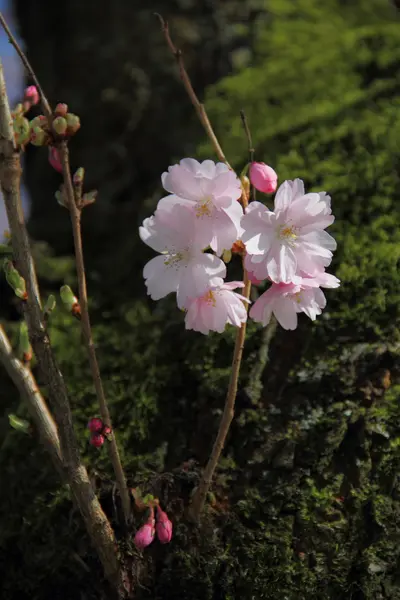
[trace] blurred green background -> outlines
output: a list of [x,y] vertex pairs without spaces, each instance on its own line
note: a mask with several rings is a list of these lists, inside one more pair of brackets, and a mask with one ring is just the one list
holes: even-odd
[[[135,563],[138,599],[236,600],[375,600],[400,598],[400,409],[399,264],[400,248],[400,3],[387,0],[174,0],[147,2],[124,0],[49,4],[36,0],[14,0],[17,21],[31,61],[52,103],[65,102],[81,117],[82,128],[70,144],[73,167],[85,166],[87,189],[99,189],[98,202],[84,212],[84,234],[93,324],[104,381],[130,482],[159,495],[175,520],[175,536],[169,547],[150,547]],[[213,505],[199,533],[184,522],[182,509],[211,448],[227,387],[234,332],[207,337],[184,331],[183,318],[171,297],[155,304],[146,297],[141,270],[153,253],[138,240],[138,226],[161,196],[160,174],[181,157],[214,158],[179,80],[177,70],[160,31],[155,10],[169,19],[174,40],[184,51],[186,64],[231,163],[240,170],[248,158],[238,110],[246,110],[258,159],[273,165],[282,180],[301,176],[308,188],[330,192],[337,221],[330,230],[339,243],[331,270],[343,281],[340,290],[327,290],[328,307],[315,325],[304,318],[296,332],[277,331],[266,361],[263,329],[250,325],[235,420],[213,490]],[[102,599],[101,573],[80,520],[35,438],[9,429],[7,414],[27,415],[4,371],[0,371],[0,597],[5,600]],[[30,228],[44,294],[56,291],[64,283],[76,285],[68,213],[53,199],[61,177],[49,167],[45,150],[27,148],[25,179],[31,198]],[[111,472],[106,453],[89,448],[86,420],[98,411],[78,325],[60,306],[51,321],[51,338],[70,391],[82,451],[108,513],[110,509]],[[19,316],[18,307],[1,279],[1,318],[14,340]]]

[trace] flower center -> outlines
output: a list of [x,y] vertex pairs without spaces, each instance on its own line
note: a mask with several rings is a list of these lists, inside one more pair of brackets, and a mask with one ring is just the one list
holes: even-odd
[[298,292],[291,295],[291,296],[294,301],[298,303],[301,303],[301,297],[300,292]]
[[179,264],[183,261],[187,261],[189,257],[189,252],[185,250],[180,250],[182,251],[172,252],[173,251],[168,252],[165,261],[164,259],[164,264],[167,266],[178,268],[182,265]]
[[293,226],[288,226],[286,225],[278,228],[278,237],[279,239],[288,241],[289,243],[293,243],[297,238],[298,237],[294,230],[297,229]]
[[197,203],[196,208],[196,217],[199,218],[206,217],[210,217],[212,214],[213,209],[212,198],[209,196],[207,196]]
[[204,296],[203,298],[206,303],[213,306],[214,307],[216,306],[216,302],[215,295],[212,290],[209,290]]

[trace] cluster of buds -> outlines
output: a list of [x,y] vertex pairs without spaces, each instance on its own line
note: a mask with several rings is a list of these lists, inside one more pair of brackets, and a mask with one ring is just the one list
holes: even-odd
[[61,103],[57,104],[54,113],[50,119],[43,115],[38,115],[30,121],[25,116],[32,106],[37,105],[40,99],[39,92],[35,86],[30,86],[25,90],[23,102],[17,105],[12,114],[15,140],[18,147],[23,148],[30,142],[36,146],[50,146],[49,151],[49,162],[57,171],[62,172],[61,163],[57,149],[53,146],[58,142],[72,137],[80,128],[80,120],[78,116],[72,113],[68,112],[68,105]]
[[28,365],[32,359],[33,354],[31,345],[29,340],[27,323],[23,320],[20,324],[19,336],[18,351],[19,356],[22,361],[24,365]]
[[134,539],[134,543],[137,548],[142,550],[153,542],[156,534],[161,544],[165,544],[170,542],[172,537],[173,526],[166,512],[163,511],[157,503],[156,505],[156,511],[157,509],[156,519],[154,519],[154,507],[150,505],[150,513],[147,520],[136,533]]
[[89,420],[88,424],[88,428],[91,433],[90,444],[97,448],[101,447],[104,443],[106,439],[110,439],[112,432],[111,428],[103,423],[102,418],[94,417]]

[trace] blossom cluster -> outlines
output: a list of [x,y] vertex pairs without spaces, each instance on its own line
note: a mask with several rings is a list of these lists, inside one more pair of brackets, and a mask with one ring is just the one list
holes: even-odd
[[[336,242],[325,230],[334,220],[330,205],[330,197],[324,192],[306,194],[302,180],[285,181],[276,193],[274,211],[269,210],[264,204],[253,200],[244,212],[241,201],[243,190],[241,182],[234,172],[225,165],[207,160],[201,163],[188,157],[162,175],[162,185],[169,194],[161,199],[153,216],[144,220],[139,230],[141,239],[160,255],[147,262],[143,272],[148,293],[152,299],[157,300],[172,292],[176,294],[178,307],[186,312],[185,327],[206,334],[212,331],[222,332],[227,324],[239,327],[247,320],[247,299],[233,290],[246,286],[243,281],[225,282],[226,266],[221,257],[241,240],[245,248],[244,264],[251,281],[258,283],[267,279],[272,285],[259,297],[250,310],[250,317],[266,325],[273,314],[285,329],[294,329],[297,325],[297,314],[302,311],[314,320],[327,303],[320,287],[337,287],[340,280],[324,271],[331,261]],[[261,163],[253,163],[250,168],[250,179],[256,188],[268,193],[276,189],[277,177],[274,171]]]

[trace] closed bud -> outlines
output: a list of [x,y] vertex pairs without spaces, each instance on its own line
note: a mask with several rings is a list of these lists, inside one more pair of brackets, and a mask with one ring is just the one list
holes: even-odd
[[66,134],[67,130],[67,121],[64,117],[60,116],[57,116],[53,121],[52,125],[53,129],[57,134],[62,136],[62,135]]
[[43,129],[38,126],[34,126],[33,129],[31,126],[31,143],[36,146],[43,146],[47,144],[48,140],[48,135]]
[[112,430],[110,426],[105,425],[102,431],[102,433],[108,440],[110,439],[112,434]]
[[28,143],[30,139],[31,135],[30,125],[28,119],[22,116],[18,116],[13,120],[14,137],[17,145],[22,146]]
[[67,115],[68,109],[68,105],[63,103],[58,103],[55,108],[55,115],[58,116],[64,117]]
[[134,543],[137,548],[142,550],[153,542],[155,535],[155,528],[154,511],[151,507],[150,515],[147,521],[136,533],[134,539]]
[[104,443],[105,440],[104,439],[103,435],[99,433],[93,433],[91,436],[90,440],[90,444],[94,446],[95,447],[101,447]]
[[10,260],[6,260],[3,262],[3,266],[7,281],[14,291],[17,296],[23,300],[26,300],[28,296],[27,296],[25,280],[21,277],[19,273]]
[[78,300],[74,294],[73,293],[70,287],[66,285],[65,285],[61,287],[60,292],[60,296],[63,303],[70,312],[73,312],[75,305],[79,305]]
[[19,358],[21,359],[24,364],[28,364],[32,359],[33,354],[31,345],[29,340],[27,323],[23,320],[20,324],[19,334],[18,351]]
[[48,157],[50,165],[54,168],[57,172],[62,173],[62,166],[60,156],[57,148],[53,146],[49,146],[49,155]]
[[165,512],[157,505],[157,519],[156,530],[159,541],[163,544],[171,542],[173,527],[172,523]]
[[93,190],[82,195],[82,207],[85,207],[95,202],[98,192],[97,190]]
[[39,103],[40,98],[39,93],[36,87],[37,86],[31,85],[33,86],[29,86],[25,89],[24,96],[24,100],[28,102],[29,102],[30,105],[35,105]]
[[102,432],[103,428],[103,422],[100,418],[96,417],[94,417],[89,420],[87,427],[92,433],[98,433]]
[[245,253],[245,247],[242,241],[241,240],[237,240],[239,241],[234,242],[231,249],[232,253],[242,255],[246,254]]
[[47,118],[43,115],[38,115],[30,121],[30,125],[32,129],[35,127],[39,127],[45,130],[48,126],[48,122]]
[[251,183],[257,190],[267,194],[275,192],[277,187],[277,183],[278,177],[275,171],[269,166],[264,163],[253,162],[250,167],[249,174]]
[[78,116],[71,113],[67,113],[65,116],[67,123],[67,133],[71,135],[77,132],[80,128],[80,120]]
[[73,176],[73,184],[76,186],[80,186],[83,184],[85,172],[84,168],[81,167],[77,169]]
[[48,298],[46,302],[43,310],[45,318],[46,318],[53,312],[56,307],[56,300],[55,296],[51,294]]

